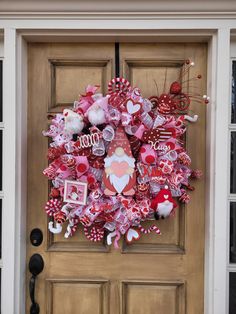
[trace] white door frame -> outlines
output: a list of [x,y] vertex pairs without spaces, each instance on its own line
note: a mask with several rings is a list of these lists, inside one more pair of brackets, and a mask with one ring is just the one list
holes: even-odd
[[228,224],[227,210],[228,182],[227,170],[228,166],[228,125],[230,93],[230,29],[236,29],[236,19],[227,19],[185,18],[173,19],[173,15],[161,19],[157,16],[133,16],[129,19],[126,14],[125,18],[117,16],[115,20],[108,17],[99,19],[93,16],[74,19],[65,18],[51,20],[46,18],[24,19],[0,19],[0,28],[4,29],[4,102],[3,185],[3,200],[2,291],[2,314],[24,313],[25,272],[27,268],[25,257],[26,238],[25,229],[26,199],[26,160],[27,82],[27,57],[26,40],[50,40],[57,38],[57,40],[94,40],[103,36],[104,40],[119,40],[136,37],[142,40],[149,38],[153,41],[158,38],[167,41],[208,41],[208,93],[211,97],[211,101],[207,108],[207,131],[206,216],[205,269],[205,314],[227,314],[227,254],[228,246],[227,242]]

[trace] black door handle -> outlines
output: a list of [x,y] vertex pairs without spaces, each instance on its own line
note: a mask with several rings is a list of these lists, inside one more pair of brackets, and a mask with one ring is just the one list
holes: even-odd
[[29,284],[29,288],[31,303],[30,314],[39,314],[40,312],[40,308],[38,304],[35,300],[35,290],[36,278],[43,270],[44,266],[44,262],[40,254],[35,254],[31,256],[29,263],[29,270],[32,275]]

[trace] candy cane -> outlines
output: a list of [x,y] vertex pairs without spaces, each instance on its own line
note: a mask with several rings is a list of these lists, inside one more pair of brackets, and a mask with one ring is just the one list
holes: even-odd
[[88,240],[89,239],[91,241],[98,242],[102,240],[104,236],[104,229],[102,228],[98,228],[94,226],[90,230],[86,227],[84,227],[84,233]]
[[141,232],[145,234],[150,234],[151,232],[155,232],[156,234],[161,235],[161,232],[159,228],[155,225],[153,225],[146,229],[140,224],[138,227]]
[[[115,92],[117,92],[122,91],[120,92],[126,93],[129,89],[131,85],[130,86],[130,82],[123,78],[117,77],[119,78],[113,78],[108,84],[108,93],[111,94]],[[115,91],[114,91],[113,87],[115,86]]]
[[77,219],[72,219],[69,223],[67,227],[67,229],[64,235],[65,238],[68,238],[69,236],[73,236],[76,231],[77,231],[78,227],[79,220]]
[[190,122],[196,122],[198,119],[198,115],[195,115],[192,117],[188,115],[184,115],[184,119]]
[[56,227],[53,227],[54,222],[52,220],[50,223],[49,221],[48,227],[49,231],[53,233],[54,234],[59,234],[62,230],[62,225],[58,223],[56,223]]

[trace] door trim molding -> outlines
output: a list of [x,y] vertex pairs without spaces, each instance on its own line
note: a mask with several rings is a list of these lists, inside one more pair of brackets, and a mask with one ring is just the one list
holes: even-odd
[[[4,203],[5,213],[3,223],[3,241],[5,245],[3,249],[3,264],[2,309],[5,314],[24,313],[24,303],[25,295],[24,290],[26,266],[25,255],[26,181],[26,155],[27,87],[27,42],[31,38],[48,40],[47,35],[51,33],[50,29],[41,30],[45,21],[41,20],[39,28],[30,29],[27,21],[27,36],[22,30],[25,25],[25,21],[14,21],[12,28],[6,20],[4,56],[4,103],[7,107],[4,115],[6,131],[4,137]],[[188,32],[186,39],[191,35],[192,42],[200,40],[207,41],[209,46],[208,57],[208,93],[211,97],[211,103],[207,109],[207,140],[208,148],[206,182],[207,180],[206,219],[205,267],[205,314],[221,314],[226,313],[227,299],[227,274],[226,270],[227,258],[227,216],[223,214],[222,208],[227,209],[227,170],[228,165],[227,156],[215,154],[228,143],[227,139],[228,113],[229,107],[225,106],[229,98],[230,75],[229,69],[228,48],[230,41],[230,28],[236,26],[236,20],[231,24],[227,21],[221,21],[220,25],[213,30],[207,27],[203,30],[202,20],[196,21],[189,29],[189,21],[183,21],[179,24],[185,27],[179,31],[181,41],[185,41],[184,31]],[[153,21],[156,31],[152,38],[151,35],[152,29],[144,24],[140,25],[143,34],[150,33],[150,40],[155,41],[158,33],[159,21]],[[81,34],[85,32],[92,41],[97,36],[102,36],[103,30],[81,30],[78,23],[74,31],[79,30]],[[60,26],[56,26],[58,33],[63,33],[60,38],[64,41],[68,41],[66,29],[68,21],[60,21]],[[140,29],[135,30],[135,24],[132,20],[127,22],[139,38]],[[107,34],[113,25],[113,21],[105,21]],[[11,235],[4,224],[10,219],[11,223]],[[12,125],[12,115],[17,117],[16,126]],[[12,196],[12,186],[15,182],[15,200]],[[170,39],[177,35],[175,30],[172,35],[169,29]],[[8,181],[9,177],[8,171],[11,171],[11,186]],[[12,171],[12,164],[16,164],[16,172]],[[16,82],[16,86],[12,89],[12,81]],[[193,36],[200,31],[202,35]],[[15,143],[12,148],[9,143]],[[125,29],[122,34],[125,38]],[[145,37],[140,36],[140,41]],[[11,112],[7,111],[11,107]],[[10,293],[8,287],[11,287]]]
[[212,0],[200,0],[196,2],[191,1],[189,2],[182,0],[177,1],[171,0],[167,2],[163,0],[154,1],[150,0],[144,1],[136,1],[135,6],[134,6],[132,1],[128,1],[122,0],[118,3],[106,0],[100,0],[98,6],[96,0],[82,0],[78,2],[77,1],[69,0],[65,3],[58,0],[51,2],[43,0],[40,3],[33,0],[22,1],[13,0],[9,1],[3,0],[1,4],[1,15],[11,18],[21,17],[23,18],[35,16],[36,17],[56,16],[61,17],[70,18],[70,16],[77,17],[85,16],[89,17],[93,16],[94,17],[99,15],[103,18],[107,16],[140,16],[146,16],[151,15],[157,17],[155,18],[173,16],[183,18],[187,17],[192,18],[196,16],[206,16],[206,18],[213,16],[221,16],[233,15],[236,11],[236,5],[234,1],[226,0],[223,2],[220,0],[214,0],[214,6],[212,6]]
[[186,19],[190,20],[195,19],[203,19],[207,20],[212,19],[235,19],[236,15],[236,11],[235,7],[230,11],[223,11],[219,12],[213,11],[185,11],[187,12],[179,11],[175,11],[172,7],[172,12],[166,11],[161,12],[155,11],[146,12],[142,11],[139,12],[135,11],[124,12],[104,11],[99,12],[79,11],[70,11],[72,12],[64,11],[59,12],[31,11],[0,11],[0,19],[12,20],[19,19],[17,20],[37,19],[41,20],[42,19],[68,19],[66,20],[75,19],[95,19],[104,20],[108,19],[127,20],[133,19],[137,20],[142,19],[148,20],[151,19],[180,19],[178,20]]

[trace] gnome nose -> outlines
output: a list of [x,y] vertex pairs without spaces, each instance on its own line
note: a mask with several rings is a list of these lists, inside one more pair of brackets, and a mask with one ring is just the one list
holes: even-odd
[[124,155],[124,149],[122,147],[118,147],[117,149],[116,147],[115,153],[117,156],[121,156]]

